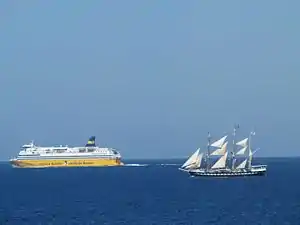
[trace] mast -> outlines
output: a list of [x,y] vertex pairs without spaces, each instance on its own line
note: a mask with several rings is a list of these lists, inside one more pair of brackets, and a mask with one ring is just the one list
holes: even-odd
[[237,123],[235,126],[234,124],[233,135],[233,143],[231,155],[232,169],[233,170],[235,166],[235,147],[236,143],[235,139],[236,135],[236,131],[239,127],[239,126]]
[[249,149],[249,155],[248,168],[251,169],[252,157],[253,154],[251,148],[251,140],[252,142],[251,137],[255,135],[255,132],[253,131],[251,131],[249,135],[248,147]]
[[206,159],[207,163],[206,167],[207,165],[207,171],[209,168],[209,160],[210,156],[209,158],[210,154],[210,148],[211,136],[209,131],[208,134],[208,138],[207,136],[208,141],[207,148],[207,158]]

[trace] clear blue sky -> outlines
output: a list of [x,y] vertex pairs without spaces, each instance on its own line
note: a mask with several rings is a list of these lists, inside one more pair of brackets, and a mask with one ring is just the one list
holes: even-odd
[[231,132],[233,123],[240,123],[240,139],[254,126],[257,134],[253,144],[261,148],[258,156],[300,156],[300,149],[298,145],[300,121],[300,56],[299,1],[239,1],[182,1],[177,0],[135,1],[83,1],[79,0],[65,1],[60,0],[46,1],[20,1],[2,0],[0,4],[0,61],[0,98],[1,102],[0,123],[1,159],[6,159],[17,154],[21,145],[33,139],[40,145],[66,144],[73,145],[85,144],[89,136],[96,135],[98,144],[119,148],[124,158],[141,157],[185,157],[200,147],[205,148],[207,130],[217,139],[226,131]]

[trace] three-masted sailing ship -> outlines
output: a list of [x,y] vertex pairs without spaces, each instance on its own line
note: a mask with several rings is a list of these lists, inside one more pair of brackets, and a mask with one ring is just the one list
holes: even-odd
[[208,132],[208,137],[207,152],[201,152],[200,148],[197,149],[179,169],[188,173],[193,176],[218,177],[225,177],[248,176],[255,176],[264,175],[267,169],[267,165],[252,165],[252,159],[254,154],[258,149],[253,151],[251,144],[252,138],[255,134],[255,132],[250,132],[249,136],[237,142],[235,140],[237,128],[240,126],[234,126],[233,137],[232,150],[228,153],[228,135],[225,135],[221,138],[211,143],[211,136]]

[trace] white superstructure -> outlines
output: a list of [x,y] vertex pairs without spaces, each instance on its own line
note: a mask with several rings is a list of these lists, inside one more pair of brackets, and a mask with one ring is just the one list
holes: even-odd
[[[81,158],[121,158],[120,153],[116,149],[112,148],[100,147],[96,146],[92,143],[88,144],[83,147],[75,147],[63,146],[61,145],[59,146],[43,147],[35,145],[33,141],[30,144],[26,144],[22,146],[20,151],[16,159],[52,159]],[[94,140],[89,140],[89,142],[94,142]]]

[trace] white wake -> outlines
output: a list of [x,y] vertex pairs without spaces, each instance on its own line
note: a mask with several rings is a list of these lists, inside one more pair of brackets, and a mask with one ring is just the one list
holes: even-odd
[[148,164],[124,164],[124,166],[138,167],[144,166],[148,166]]
[[167,163],[165,164],[158,164],[156,165],[165,166],[178,166],[182,164],[178,164],[172,163],[174,164],[170,163],[169,164]]

